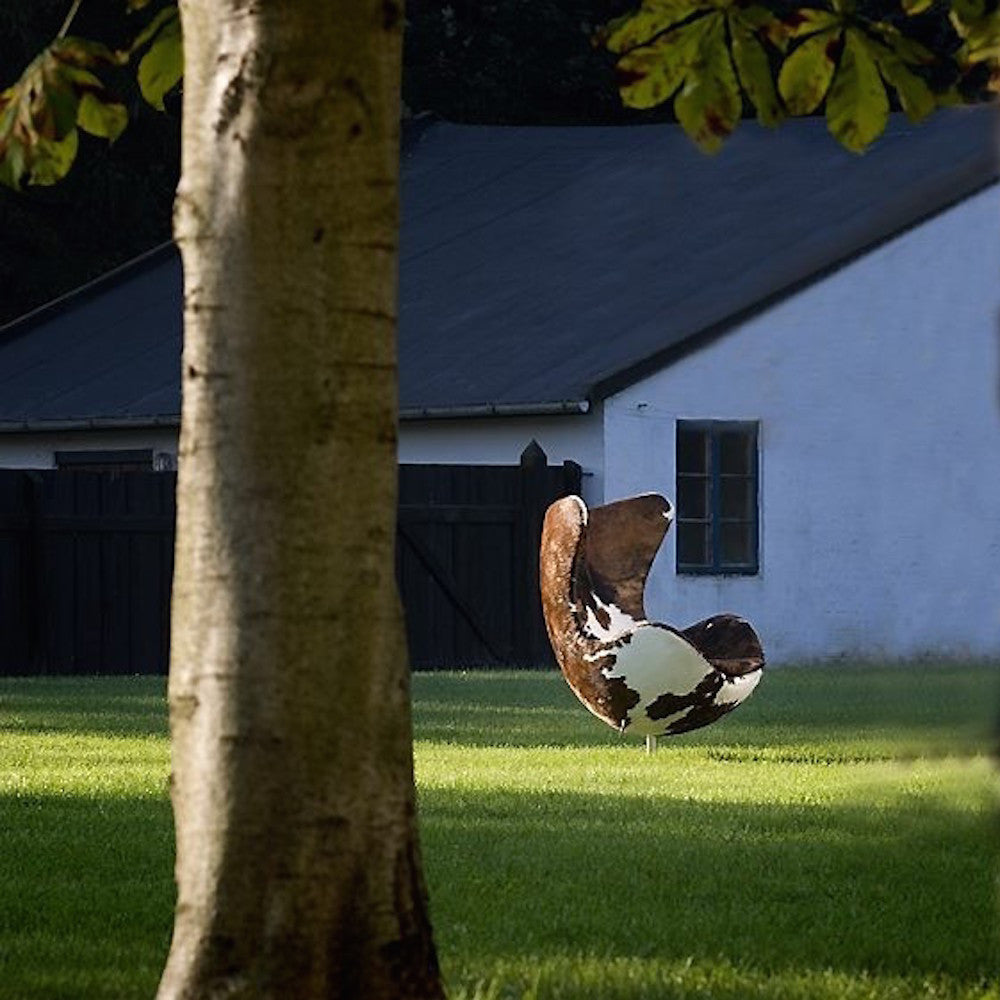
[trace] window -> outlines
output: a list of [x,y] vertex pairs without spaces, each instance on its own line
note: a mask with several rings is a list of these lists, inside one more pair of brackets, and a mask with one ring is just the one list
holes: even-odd
[[676,427],[677,517],[676,572],[695,574],[754,574],[758,571],[758,426],[756,422],[690,421],[680,420]]
[[75,471],[100,472],[153,471],[153,454],[151,449],[117,449],[108,450],[56,451],[54,455],[56,467],[60,469],[71,469]]

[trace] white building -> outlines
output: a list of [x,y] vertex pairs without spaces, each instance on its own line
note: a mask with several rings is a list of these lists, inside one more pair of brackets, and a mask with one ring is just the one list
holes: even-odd
[[[1000,426],[997,323],[1000,307],[1000,202],[992,111],[945,114],[917,128],[898,122],[863,159],[841,152],[816,120],[791,123],[775,136],[745,125],[718,158],[702,159],[673,128],[507,129],[434,125],[405,159],[402,261],[400,462],[513,465],[533,437],[554,462],[573,459],[584,468],[584,496],[591,505],[645,491],[665,492],[679,508],[650,580],[646,605],[655,618],[680,625],[726,610],[752,620],[772,661],[842,655],[1000,654]],[[132,451],[130,461],[169,467],[176,449],[180,320],[178,263],[167,248],[0,332],[0,465],[26,467],[113,460],[116,449]]]

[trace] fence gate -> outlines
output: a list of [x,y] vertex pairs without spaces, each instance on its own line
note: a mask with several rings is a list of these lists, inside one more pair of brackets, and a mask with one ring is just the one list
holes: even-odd
[[398,527],[397,572],[406,616],[411,662],[416,669],[489,665],[546,666],[553,661],[542,617],[538,581],[538,556],[542,519],[549,504],[563,495],[580,492],[581,470],[575,462],[550,467],[541,448],[533,441],[521,456],[520,466],[401,465]]
[[[165,673],[168,667],[170,586],[172,580],[176,475],[168,472],[94,472],[63,470],[0,470],[0,675]],[[524,452],[520,466],[401,465],[396,569],[405,610],[413,665],[418,668],[506,665],[539,666],[552,662],[538,598],[538,546],[544,510],[553,499],[580,489],[580,468],[574,463],[548,467],[543,451],[533,442]]]

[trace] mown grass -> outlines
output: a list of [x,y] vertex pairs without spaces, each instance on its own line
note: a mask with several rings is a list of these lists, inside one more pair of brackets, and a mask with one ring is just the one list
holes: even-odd
[[[1000,670],[995,665],[925,666],[851,666],[773,670],[747,706],[714,727],[663,743],[652,757],[589,717],[555,674],[419,674],[415,679],[416,753],[425,859],[440,953],[453,997],[468,1000],[669,999],[1000,998],[993,768],[989,758],[1000,695]],[[162,682],[148,679],[0,680],[0,998],[151,997],[168,944],[172,901],[172,830],[166,790],[168,759]]]
[[72,1000],[152,997],[166,952],[173,900],[172,864],[173,834],[167,787],[168,763],[164,686],[161,680],[131,679],[0,680],[0,997],[12,1000]]

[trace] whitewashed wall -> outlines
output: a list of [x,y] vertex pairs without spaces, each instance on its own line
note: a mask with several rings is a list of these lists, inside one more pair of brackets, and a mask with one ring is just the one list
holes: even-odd
[[756,577],[696,577],[675,575],[674,531],[657,560],[650,583],[649,613],[681,625],[726,609],[744,615],[758,626],[771,661],[853,654],[908,656],[927,652],[954,655],[1000,653],[1000,411],[998,407],[998,323],[1000,308],[1000,197],[995,186],[859,259],[672,366],[605,402],[605,490],[608,500],[651,489],[674,495],[674,428],[676,419],[760,420],[761,569]]
[[166,456],[172,466],[176,464],[177,446],[177,430],[173,428],[152,428],[146,429],[90,430],[41,433],[35,432],[0,433],[0,468],[30,468],[45,469],[55,467],[54,456],[55,451],[141,449],[152,449],[155,457],[159,455]]
[[589,505],[603,503],[603,430],[600,406],[586,414],[543,417],[493,417],[470,419],[444,419],[401,422],[399,442],[399,459],[400,463],[517,465],[524,448],[535,438],[546,453],[550,464],[559,464],[567,460],[577,461],[583,469],[582,490]]
[[[583,490],[589,504],[599,504],[603,498],[603,428],[600,406],[589,414],[531,418],[494,417],[470,420],[448,419],[403,422],[400,429],[399,451],[401,463],[483,464],[518,464],[522,451],[535,438],[545,451],[551,464],[560,464],[567,459],[578,462],[583,468]],[[176,461],[177,449],[177,431],[170,428],[68,431],[56,433],[0,433],[0,468],[54,468],[54,452],[64,450],[104,450],[149,448]]]

